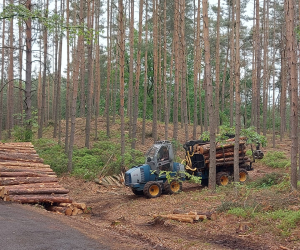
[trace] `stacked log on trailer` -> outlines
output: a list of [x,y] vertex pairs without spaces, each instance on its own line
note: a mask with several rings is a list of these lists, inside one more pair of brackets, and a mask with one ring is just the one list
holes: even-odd
[[[227,139],[224,144],[217,143],[216,148],[216,164],[217,166],[224,165],[232,165],[234,161],[234,139]],[[204,156],[205,162],[208,166],[209,164],[210,143],[209,142],[206,144],[200,145],[198,144],[194,145],[193,150],[194,150],[194,154],[201,154]],[[245,144],[246,142],[246,138],[241,136],[239,144],[239,157],[240,161],[249,162],[250,158],[246,156],[246,148]]]
[[72,200],[69,196],[69,190],[64,188],[58,183],[58,179],[54,171],[50,167],[49,165],[43,164],[43,160],[39,157],[31,143],[0,143],[0,200],[32,204],[42,204],[47,208],[54,206],[60,206],[60,204],[72,204]]

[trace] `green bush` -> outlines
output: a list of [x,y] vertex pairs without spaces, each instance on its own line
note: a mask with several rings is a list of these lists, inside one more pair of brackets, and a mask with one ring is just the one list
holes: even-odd
[[290,161],[285,155],[283,152],[275,151],[269,152],[267,152],[264,157],[261,161],[264,164],[271,167],[276,168],[285,168],[290,167]]
[[284,175],[279,173],[269,173],[271,174],[267,174],[261,178],[258,179],[248,184],[248,186],[255,188],[265,188],[270,187],[276,185],[277,185],[283,181]]
[[55,141],[47,139],[40,139],[33,142],[33,143],[37,151],[37,152],[42,159],[44,159],[44,163],[50,165],[53,170],[54,171],[59,175],[63,173],[67,172],[67,168],[68,160],[67,156],[64,151],[64,148],[60,145],[58,145]]
[[289,236],[291,233],[291,229],[295,229],[300,223],[300,210],[294,211],[288,210],[284,210],[280,209],[273,212],[267,213],[262,214],[261,216],[262,220],[267,221],[274,220],[273,225],[277,225],[275,226],[279,229],[282,236]]

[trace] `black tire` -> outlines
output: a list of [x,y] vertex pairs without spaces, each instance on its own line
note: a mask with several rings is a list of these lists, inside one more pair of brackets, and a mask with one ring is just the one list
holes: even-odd
[[179,181],[175,179],[173,180],[171,180],[170,184],[167,180],[164,184],[164,192],[167,194],[171,194],[178,193],[182,191],[182,183]]
[[162,192],[162,190],[161,186],[158,182],[152,181],[150,181],[146,183],[143,190],[144,195],[149,198],[156,198],[160,196]]
[[204,186],[208,186],[208,180],[209,182],[208,178],[206,179],[201,179],[201,185]]
[[132,187],[132,191],[135,195],[140,196],[144,194],[143,191],[144,190],[137,190],[133,188]]
[[240,183],[244,183],[248,181],[249,177],[247,170],[243,168],[240,168],[239,171],[239,179]]
[[216,184],[221,186],[225,186],[229,184],[230,180],[229,182],[229,176],[227,172],[218,172],[216,175]]

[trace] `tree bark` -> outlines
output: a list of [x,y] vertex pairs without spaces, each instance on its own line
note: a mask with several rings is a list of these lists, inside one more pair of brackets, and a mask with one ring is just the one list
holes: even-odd
[[209,120],[210,143],[210,153],[209,176],[209,189],[215,190],[216,186],[216,157],[215,159],[216,151],[216,146],[215,123],[215,111],[213,103],[213,89],[211,77],[210,53],[209,32],[208,8],[208,0],[203,0],[203,36],[204,40],[205,58],[205,76],[207,83],[207,98],[208,102]]

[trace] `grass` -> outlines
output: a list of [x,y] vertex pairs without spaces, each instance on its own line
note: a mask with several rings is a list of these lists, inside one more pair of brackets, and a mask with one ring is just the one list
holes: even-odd
[[277,151],[270,151],[265,154],[264,158],[260,160],[261,162],[262,163],[270,167],[277,168],[285,168],[290,167],[291,164],[290,161],[283,152]]

